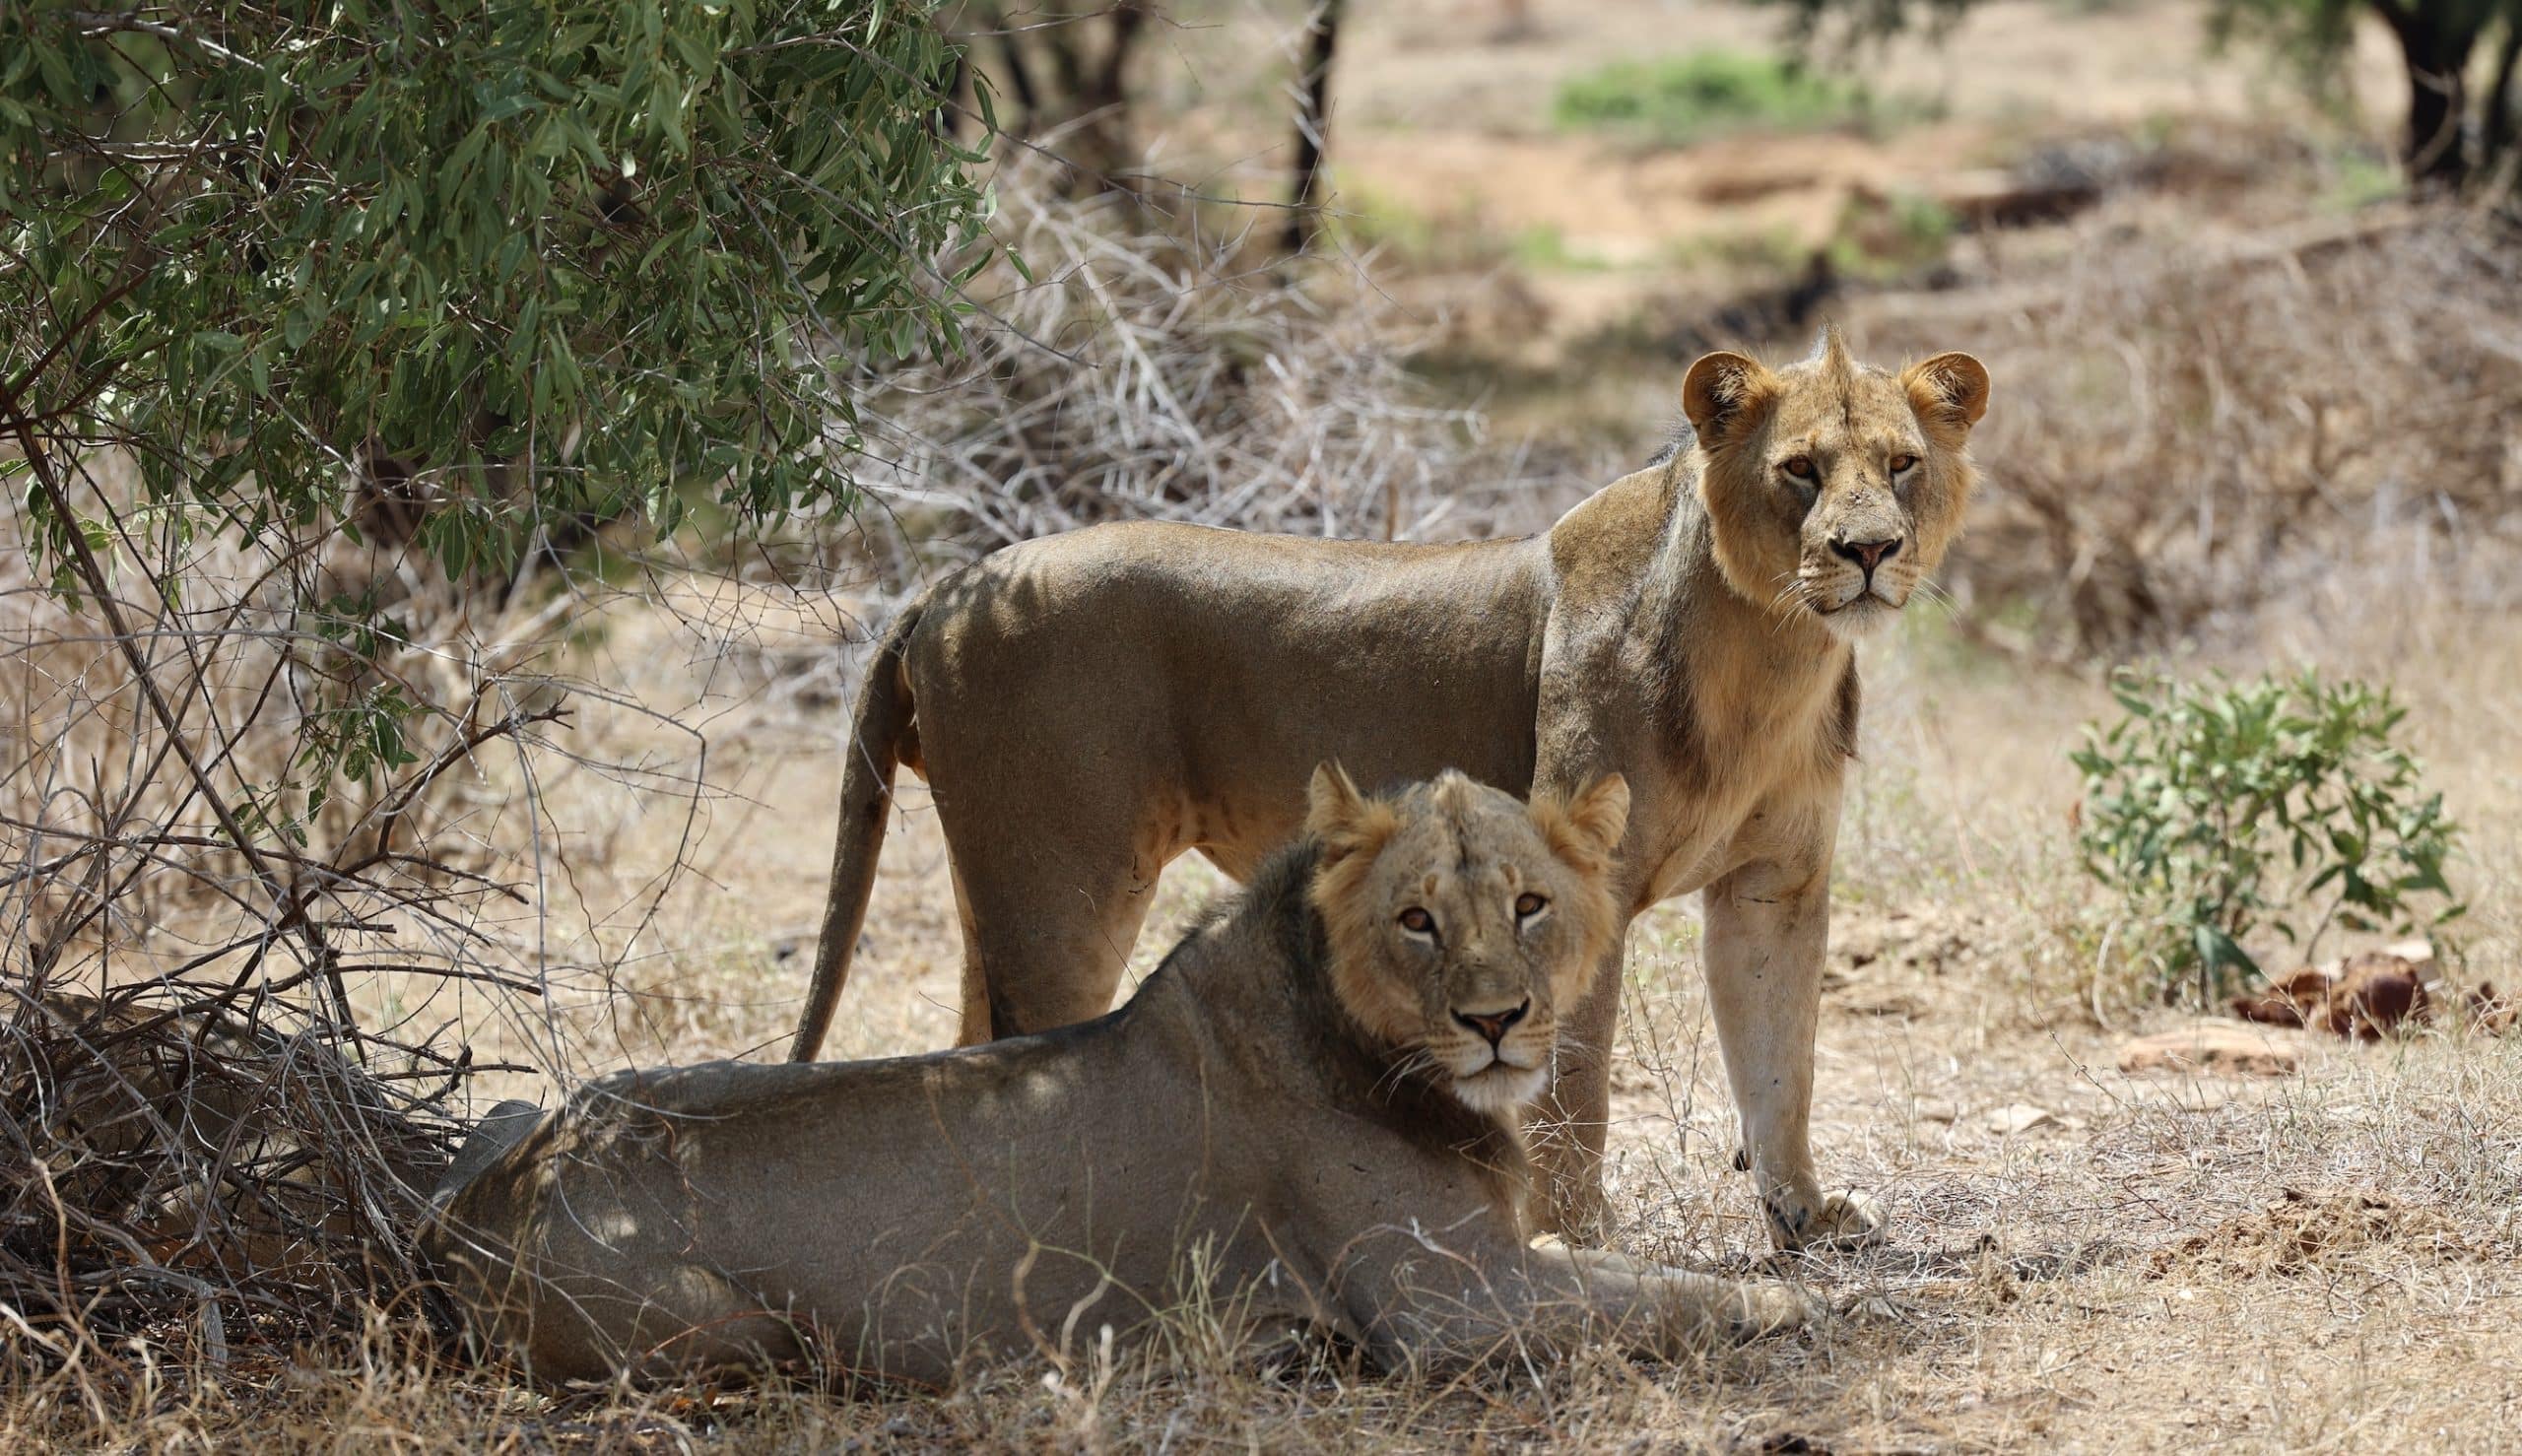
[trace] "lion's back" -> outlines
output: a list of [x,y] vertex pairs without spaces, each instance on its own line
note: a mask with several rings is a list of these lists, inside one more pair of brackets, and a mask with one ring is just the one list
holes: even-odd
[[[994,776],[1032,743],[1057,760],[1183,782],[1244,783],[1278,812],[1319,759],[1341,758],[1378,780],[1460,764],[1507,782],[1528,771],[1533,668],[1548,613],[1547,558],[1535,540],[1445,545],[1362,543],[1262,535],[1172,523],[1137,521],[1010,546],[940,583],[927,598],[904,659],[925,766],[952,776],[958,764]],[[1416,705],[1411,725],[1388,721],[1396,701]]]

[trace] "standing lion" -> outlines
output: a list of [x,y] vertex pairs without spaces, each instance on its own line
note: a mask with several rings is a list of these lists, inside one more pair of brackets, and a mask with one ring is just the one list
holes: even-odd
[[[827,920],[794,1055],[812,1058],[830,1023],[868,900],[898,762],[928,780],[946,835],[965,947],[962,1038],[969,1043],[1085,1021],[1109,1007],[1161,868],[1190,848],[1241,880],[1300,826],[1311,765],[1335,758],[1372,784],[1427,777],[1448,767],[1516,791],[1562,793],[1619,771],[1636,795],[1615,887],[1622,922],[1671,895],[1703,892],[1709,994],[1760,1203],[1780,1247],[1851,1243],[1878,1237],[1883,1220],[1863,1196],[1820,1187],[1808,1143],[1813,1049],[1842,775],[1856,738],[1859,692],[1851,641],[1900,612],[1958,533],[1975,477],[1966,438],[1988,405],[1989,375],[1971,356],[1948,352],[1894,372],[1859,364],[1831,329],[1809,359],[1775,370],[1734,352],[1700,358],[1683,380],[1692,437],[1647,468],[1612,483],[1535,538],[1454,545],[1359,544],[1150,523],[1116,524],[1012,546],[947,577],[899,616],[872,664],[855,718]],[[1604,1232],[1600,1168],[1621,978],[1607,973],[1567,1017],[1555,1082],[1537,1107],[1549,1225],[1577,1240]]]

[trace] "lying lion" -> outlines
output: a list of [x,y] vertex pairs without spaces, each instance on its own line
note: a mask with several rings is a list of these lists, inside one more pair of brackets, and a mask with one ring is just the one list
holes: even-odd
[[[1943,354],[1894,372],[1859,364],[1833,330],[1811,359],[1775,371],[1736,353],[1700,358],[1682,381],[1692,435],[1665,458],[1604,488],[1537,538],[1436,546],[1324,541],[1151,523],[1107,526],[1009,547],[943,580],[897,619],[869,672],[852,730],[827,918],[794,1055],[815,1055],[838,999],[875,875],[898,761],[928,779],[946,836],[965,945],[962,1040],[1046,1030],[1107,1010],[1162,867],[1192,848],[1239,880],[1297,829],[1311,766],[1335,757],[1371,784],[1427,777],[1451,766],[1498,787],[1561,792],[1620,771],[1636,796],[1613,890],[1618,924],[1663,898],[1703,891],[1709,998],[1760,1201],[1781,1246],[1863,1242],[1882,1228],[1869,1200],[1820,1185],[1808,1144],[1814,1038],[1828,916],[1828,872],[1860,696],[1850,638],[1894,617],[1934,569],[1959,527],[1974,477],[1966,439],[1988,405],[1988,372],[1966,354]],[[1576,1007],[1544,1120],[1559,1130],[1539,1147],[1551,1226],[1580,1239],[1602,1232],[1599,1167],[1619,995],[1617,933],[1609,972]]]
[[1618,776],[1529,806],[1452,773],[1389,799],[1363,798],[1337,769],[1315,773],[1305,839],[1269,861],[1233,904],[1189,935],[1122,1010],[1080,1027],[922,1057],[818,1066],[723,1063],[609,1077],[574,1095],[563,1111],[476,1134],[422,1237],[478,1332],[548,1379],[805,1359],[863,1373],[939,1383],[967,1356],[1042,1352],[1147,1328],[1156,1312],[1194,1303],[1255,1328],[1307,1326],[1343,1335],[1381,1364],[1477,1362],[1511,1350],[1537,1356],[1609,1341],[1654,1356],[1803,1322],[1807,1296],[1783,1285],[1735,1283],[1575,1251],[1527,1248],[1518,1225],[1527,1168],[1513,1114],[1548,1075],[1560,1008],[1583,998],[1618,920],[1605,881],[1629,799]]

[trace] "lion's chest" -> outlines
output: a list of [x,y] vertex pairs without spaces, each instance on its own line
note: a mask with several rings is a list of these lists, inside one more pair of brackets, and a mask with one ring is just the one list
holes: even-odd
[[1694,816],[1685,814],[1686,830],[1675,835],[1654,859],[1642,891],[1632,907],[1633,914],[1668,898],[1694,893],[1759,856],[1747,850],[1744,830],[1755,827],[1744,815],[1722,815],[1709,810]]
[[1700,737],[1692,756],[1656,775],[1658,792],[1649,836],[1639,862],[1644,871],[1633,910],[1697,891],[1748,864],[1825,856],[1835,828],[1836,793],[1842,761],[1810,714],[1797,713],[1785,721],[1746,723],[1729,735]]

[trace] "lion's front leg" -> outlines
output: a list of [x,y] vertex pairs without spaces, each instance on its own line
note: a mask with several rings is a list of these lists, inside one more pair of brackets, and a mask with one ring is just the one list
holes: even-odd
[[1613,941],[1595,980],[1578,1004],[1562,1015],[1551,1087],[1530,1111],[1528,1126],[1537,1173],[1534,1215],[1542,1228],[1574,1245],[1602,1245],[1612,1233],[1601,1172],[1609,1121],[1611,1057],[1617,1030],[1626,935],[1625,929]]
[[1408,1231],[1377,1231],[1347,1241],[1348,1267],[1342,1270],[1342,1297],[1375,1360],[1391,1370],[1454,1370],[1558,1361],[1605,1347],[1661,1361],[1815,1324],[1829,1312],[1810,1291],[1775,1280],[1732,1280],[1650,1264],[1593,1249],[1534,1249],[1462,1231],[1435,1237],[1416,1225]]
[[1704,893],[1706,931],[1705,965],[1711,1008],[1744,1133],[1746,1158],[1773,1239],[1780,1248],[1847,1248],[1878,1242],[1886,1222],[1873,1198],[1852,1190],[1823,1191],[1816,1176],[1809,1139],[1815,1040],[1827,935],[1829,837],[1825,828],[1800,853],[1744,866],[1709,886]]
[[1637,1356],[1665,1359],[1805,1327],[1825,1318],[1826,1307],[1804,1289],[1771,1280],[1739,1281],[1642,1263],[1605,1251],[1506,1246],[1476,1239],[1448,1249],[1421,1234],[1415,1248],[1392,1239],[1353,1242],[1352,1250],[1373,1252],[1356,1261],[1347,1289],[1368,1351],[1386,1367],[1433,1371],[1556,1362],[1607,1346]]

